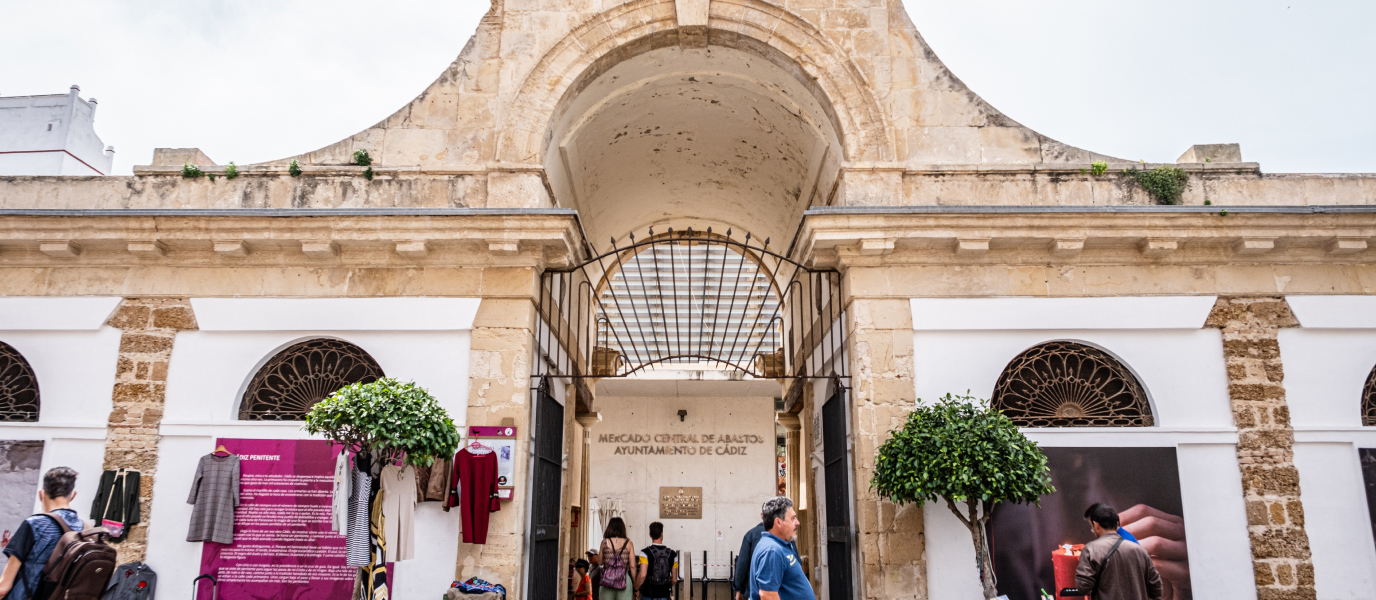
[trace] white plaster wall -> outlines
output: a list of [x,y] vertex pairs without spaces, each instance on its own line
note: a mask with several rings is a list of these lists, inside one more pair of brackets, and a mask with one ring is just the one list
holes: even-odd
[[1376,587],[1376,544],[1372,538],[1357,448],[1376,448],[1376,427],[1362,427],[1360,405],[1363,386],[1376,362],[1376,298],[1368,296],[1305,296],[1287,298],[1303,327],[1280,330],[1279,339],[1285,374],[1284,382],[1296,443],[1294,449],[1305,513],[1305,522],[1315,567],[1315,585],[1319,598],[1369,598]]
[[[461,428],[464,424],[467,407],[470,331],[450,329],[462,324],[471,328],[472,314],[453,316],[454,303],[415,302],[422,299],[312,300],[287,300],[270,303],[233,301],[207,304],[205,299],[192,299],[202,330],[179,333],[171,356],[153,511],[157,516],[150,525],[148,560],[166,581],[189,581],[199,573],[202,543],[184,541],[192,507],[184,502],[199,458],[213,450],[214,438],[308,439],[299,422],[282,424],[237,421],[238,404],[249,380],[268,359],[291,344],[320,336],[346,340],[368,351],[388,376],[418,383],[429,390]],[[454,577],[460,533],[459,512],[443,512],[437,503],[420,503],[415,520],[419,550],[415,559],[396,564],[394,597],[403,600],[431,598],[445,590]],[[264,313],[279,309],[321,329],[305,331]],[[158,593],[159,600],[184,596],[179,586],[163,586]],[[428,321],[441,330],[423,331],[417,324]]]
[[1370,599],[1376,589],[1376,549],[1368,522],[1365,492],[1356,450],[1352,443],[1296,443],[1294,447],[1294,461],[1300,473],[1301,500],[1304,506],[1305,528],[1308,535],[1314,564],[1315,588],[1318,597],[1326,600]]
[[[1023,429],[1029,438],[1046,447],[1176,446],[1195,597],[1254,598],[1250,549],[1235,449],[1237,434],[1232,419],[1220,332],[1201,329],[1214,297],[1171,298],[1040,299],[1033,298],[913,300],[915,385],[918,397],[929,402],[949,392],[989,398],[1003,369],[1014,356],[1036,344],[1054,340],[1078,341],[1100,348],[1122,360],[1136,375],[1151,399],[1157,426],[1149,428],[1097,428]],[[974,599],[981,597],[969,533],[944,505],[925,506],[929,598]]]
[[74,88],[67,93],[58,95],[16,96],[0,98],[0,151],[66,150],[82,160],[78,161],[63,152],[47,152],[39,154],[0,154],[0,175],[107,175],[111,173],[113,154],[105,152],[105,147],[94,130],[94,117],[96,106],[80,98],[78,89]]
[[1298,430],[1321,429],[1361,429],[1360,399],[1365,380],[1376,364],[1376,329],[1283,329],[1278,333],[1285,374],[1284,384],[1293,427]]
[[[105,432],[112,402],[111,397],[121,331],[102,325],[118,304],[119,298],[11,298],[0,298],[0,339],[20,352],[35,371],[40,391],[40,420],[36,423],[0,423],[0,440],[40,440],[45,442],[39,475],[56,466],[68,466],[78,471],[77,494],[74,504],[84,519],[94,497],[103,461]],[[36,511],[41,508],[35,495],[30,506],[23,509]]]
[[[655,520],[665,524],[665,544],[679,551],[692,552],[695,577],[701,577],[701,553],[708,550],[712,565],[725,564],[727,552],[738,552],[743,535],[759,521],[759,509],[765,500],[775,495],[776,476],[774,399],[769,397],[649,397],[599,396],[596,407],[604,420],[591,428],[589,495],[606,505],[606,498],[620,499],[630,538],[638,550],[649,544],[648,525]],[[762,437],[766,443],[747,445],[747,456],[698,456],[614,455],[616,443],[598,443],[598,435],[608,433],[637,433],[754,434]],[[661,486],[701,487],[703,492],[703,512],[701,520],[659,519],[658,491]],[[682,423],[676,413],[682,408],[689,412]],[[727,576],[715,568],[708,574],[713,577]]]
[[1016,355],[1037,344],[1055,340],[1071,340],[1095,346],[1117,357],[1135,373],[1151,399],[1158,429],[1187,430],[1231,430],[1233,426],[1220,332],[1212,329],[1112,330],[1066,330],[951,331],[919,331],[915,333],[915,378],[918,397],[929,402],[947,393],[963,394],[967,391],[980,398],[989,398],[1002,371]]

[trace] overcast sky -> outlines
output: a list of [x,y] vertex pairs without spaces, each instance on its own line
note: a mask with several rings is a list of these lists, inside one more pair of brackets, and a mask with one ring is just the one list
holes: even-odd
[[[1149,0],[905,0],[913,21],[928,43],[958,77],[1004,113],[1039,132],[1073,145],[1128,159],[1171,163],[1191,144],[1239,142],[1245,160],[1260,162],[1265,172],[1376,172],[1376,2],[1369,0]],[[95,125],[105,143],[117,147],[115,173],[128,174],[134,164],[148,164],[154,147],[199,147],[217,162],[247,164],[305,152],[337,141],[380,121],[416,96],[459,54],[488,6],[487,0],[393,0],[384,3],[347,0],[0,0],[0,96],[63,93],[74,83],[101,102]]]

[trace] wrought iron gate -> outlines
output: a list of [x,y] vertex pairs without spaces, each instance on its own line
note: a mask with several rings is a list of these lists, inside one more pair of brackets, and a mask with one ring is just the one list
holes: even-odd
[[847,389],[834,380],[830,396],[822,408],[823,452],[826,520],[827,530],[826,545],[827,549],[828,587],[830,600],[850,600],[853,595],[852,548],[855,540],[851,526],[851,504],[850,473],[847,443],[848,431]]
[[725,234],[690,230],[655,234],[639,241],[632,234],[623,246],[613,239],[610,250],[578,266],[544,272],[539,303],[541,346],[546,354],[536,373],[576,378],[624,377],[649,369],[707,369],[734,370],[767,379],[827,378],[837,374],[826,360],[839,354],[844,339],[836,324],[840,318],[840,275],[836,270],[808,268],[771,249],[768,238],[762,243],[746,234],[743,240],[734,239],[730,230]]
[[559,596],[559,584],[564,578],[559,564],[560,548],[560,531],[564,418],[564,407],[551,394],[549,377],[541,377],[535,396],[535,427],[531,516],[531,543],[529,580],[531,589],[529,597],[535,600],[556,600]]

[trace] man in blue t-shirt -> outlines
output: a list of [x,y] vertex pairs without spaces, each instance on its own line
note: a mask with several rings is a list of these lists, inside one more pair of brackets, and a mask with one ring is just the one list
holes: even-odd
[[[18,528],[3,551],[7,561],[0,579],[0,600],[31,600],[37,591],[42,571],[63,533],[62,529],[51,517],[44,515],[34,515],[26,519]],[[76,495],[75,488],[77,473],[68,467],[57,467],[48,471],[44,476],[39,496],[45,513],[50,512],[59,515],[71,529],[78,531],[84,529],[84,524],[77,513],[69,507]]]
[[802,568],[801,559],[794,544],[799,521],[791,500],[786,497],[777,497],[766,502],[763,511],[763,521],[768,530],[762,534],[751,558],[750,600],[813,600],[815,596],[813,589]]

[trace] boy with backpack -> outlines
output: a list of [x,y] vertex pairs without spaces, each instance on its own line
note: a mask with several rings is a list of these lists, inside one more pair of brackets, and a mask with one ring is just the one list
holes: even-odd
[[[39,496],[44,512],[27,518],[18,528],[3,551],[8,560],[0,580],[0,600],[39,600],[39,587],[45,567],[66,531],[82,531],[85,525],[76,511],[69,506],[77,494],[74,490],[77,474],[72,468],[55,466],[44,475]],[[62,520],[61,524],[51,515],[55,515]],[[106,569],[104,573],[108,579],[110,570]]]
[[636,580],[641,600],[669,600],[674,586],[678,580],[678,569],[677,552],[663,545],[663,525],[659,522],[652,522],[648,528],[653,543],[640,551],[638,558],[639,565]]

